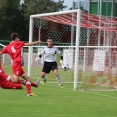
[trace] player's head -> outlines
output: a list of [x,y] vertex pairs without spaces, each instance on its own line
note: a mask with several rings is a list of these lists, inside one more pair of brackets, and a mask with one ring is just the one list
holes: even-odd
[[16,41],[20,39],[19,38],[18,33],[12,33],[10,36],[10,37],[12,41]]
[[47,40],[47,45],[48,47],[52,47],[53,45],[53,39],[50,37],[48,37]]

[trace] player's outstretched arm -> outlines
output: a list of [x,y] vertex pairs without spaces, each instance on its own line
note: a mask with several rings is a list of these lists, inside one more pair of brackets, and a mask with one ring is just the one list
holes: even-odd
[[29,46],[41,43],[41,41],[34,41],[36,42],[25,43],[25,46]]

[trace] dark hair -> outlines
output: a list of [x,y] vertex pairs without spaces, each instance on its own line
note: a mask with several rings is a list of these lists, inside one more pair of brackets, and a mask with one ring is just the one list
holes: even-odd
[[50,39],[53,41],[53,40],[50,36],[49,38],[48,36],[47,41]]
[[11,40],[15,40],[15,38],[19,38],[18,33],[12,33],[10,36]]

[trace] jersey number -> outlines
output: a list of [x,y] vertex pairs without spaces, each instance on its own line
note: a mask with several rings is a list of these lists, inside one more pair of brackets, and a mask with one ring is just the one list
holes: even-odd
[[15,51],[14,46],[11,47],[12,53],[16,53],[16,49]]

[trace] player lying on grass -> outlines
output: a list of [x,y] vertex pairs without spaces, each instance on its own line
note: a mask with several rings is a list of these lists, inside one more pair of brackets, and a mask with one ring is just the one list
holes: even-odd
[[50,73],[51,70],[54,72],[58,81],[59,86],[63,87],[62,86],[60,78],[58,71],[58,66],[56,60],[56,54],[58,53],[63,61],[63,56],[59,49],[53,46],[53,42],[52,38],[49,37],[47,40],[47,47],[45,47],[39,56],[40,59],[43,55],[44,57],[44,65],[42,71],[41,76],[44,80],[43,84],[44,83],[45,85],[46,81],[46,75],[45,77],[46,73],[48,73],[46,74]]
[[12,79],[10,80],[13,82],[17,82],[20,76],[24,79],[26,80],[26,84],[27,96],[35,96],[35,94],[31,92],[31,78],[28,76],[27,76],[22,67],[22,62],[21,55],[22,47],[25,46],[30,46],[36,44],[41,43],[41,41],[32,42],[30,43],[26,43],[19,41],[19,38],[18,33],[12,33],[10,36],[11,40],[12,40],[10,44],[5,47],[0,53],[0,54],[4,54],[5,53],[9,54],[13,61],[12,67],[13,75]]
[[[26,80],[24,80],[18,79],[17,83],[13,83],[10,81],[8,81],[12,79],[12,77],[8,75],[7,75],[2,67],[3,65],[1,58],[0,56],[0,87],[6,89],[23,89],[22,85],[20,84],[26,85]],[[31,82],[31,86],[36,87],[38,87],[40,79],[39,81],[39,78],[38,78],[36,83]]]

